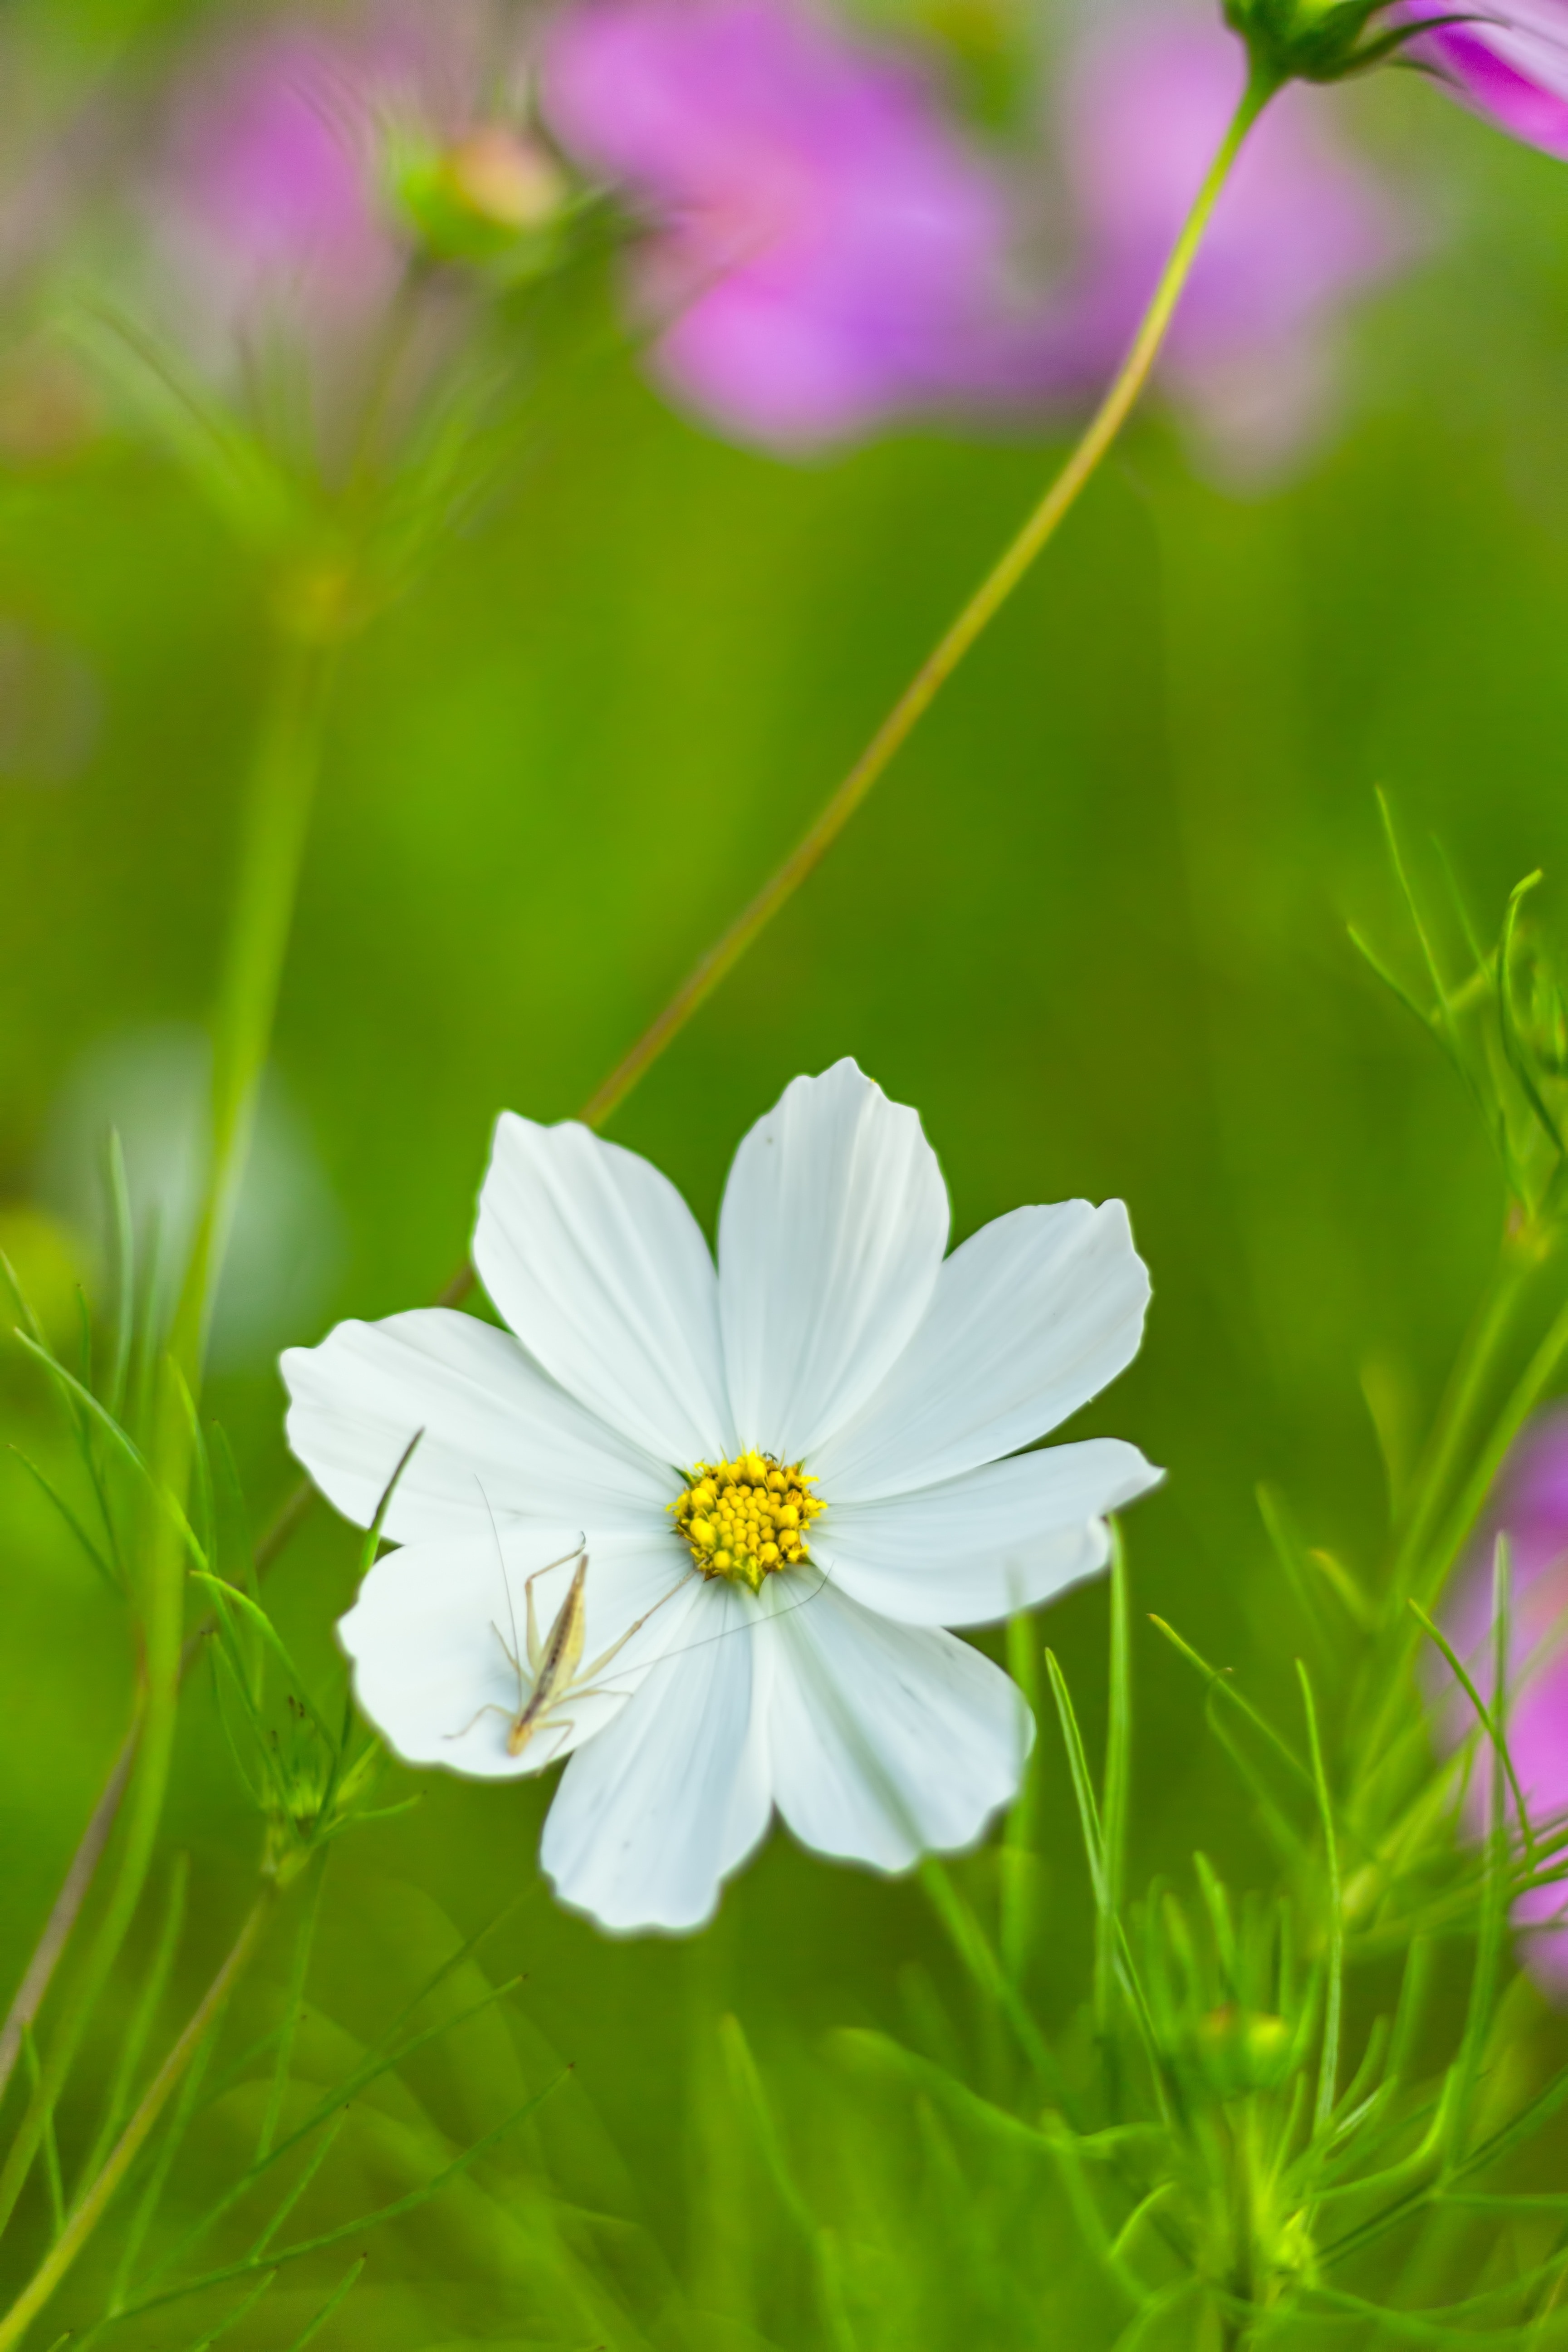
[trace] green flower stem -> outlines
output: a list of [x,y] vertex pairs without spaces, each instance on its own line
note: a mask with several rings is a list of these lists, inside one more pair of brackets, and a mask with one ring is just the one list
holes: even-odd
[[171,1333],[170,1351],[194,1395],[198,1393],[214,1299],[247,1159],[260,1084],[268,1055],[320,756],[324,711],[334,660],[331,644],[285,641],[279,649],[278,669],[244,814],[238,887],[215,1025],[212,1116],[212,1161],[188,1268]]
[[[40,2075],[0,2175],[0,2231],[8,2223],[87,2028],[134,1916],[151,1864],[172,1761],[182,1665],[185,1561],[182,1527],[193,1462],[190,1398],[198,1394],[214,1297],[247,1158],[286,949],[317,765],[332,655],[324,645],[287,640],[279,649],[279,665],[244,814],[237,897],[215,1025],[211,1157],[205,1196],[158,1389],[152,1458],[158,1497],[145,1522],[138,1596],[140,1605],[139,1716],[119,1869],[108,1906],[48,2043]],[[67,1916],[58,1901],[50,1918],[51,1966],[63,1949],[93,1876],[77,1865],[90,1842],[100,1853],[127,1783],[118,1763],[67,1879],[75,1905]],[[48,1978],[35,1965],[26,1973],[37,2010]]]
[[590,1128],[602,1126],[753,944],[758,936],[820,863],[969,651],[1030,571],[1110,448],[1149,378],[1213,212],[1247,135],[1279,84],[1255,72],[1205,174],[1121,366],[1071,456],[1024,526],[921,666],[861,754],[795,847],[685,979],[670,1000],[586,1104],[580,1116]]
[[231,1948],[104,2163],[67,2217],[64,2229],[27,2286],[0,2322],[0,2352],[12,2352],[79,2255],[154,2127],[254,1951],[275,1899],[276,1889],[269,1885],[254,1906]]

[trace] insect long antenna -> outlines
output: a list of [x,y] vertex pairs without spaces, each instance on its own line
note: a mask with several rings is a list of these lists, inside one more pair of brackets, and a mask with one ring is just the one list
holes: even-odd
[[506,1596],[512,1637],[510,1657],[516,1671],[518,1693],[518,1711],[521,1716],[526,1703],[515,1611],[505,1559],[494,1514],[481,1480],[476,1472],[476,1478],[489,1522]]

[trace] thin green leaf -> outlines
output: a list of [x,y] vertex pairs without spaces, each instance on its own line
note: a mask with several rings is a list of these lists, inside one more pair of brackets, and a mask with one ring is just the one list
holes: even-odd
[[[1041,1807],[1041,1746],[1037,1738],[1027,1759],[1017,1796],[1007,1814],[998,1857],[1000,1910],[999,1940],[1003,1962],[1015,1983],[1024,1978],[1032,1951],[1039,1910],[1040,1867],[1037,1851]],[[1034,1619],[1020,1614],[1007,1622],[1006,1652],[1008,1673],[1024,1694],[1032,1719],[1038,1722],[1040,1644]]]
[[310,1867],[295,1941],[271,2084],[257,2150],[258,2159],[266,2158],[281,2117],[291,2073],[296,2033],[301,2011],[325,1878],[324,1854]]
[[289,2348],[289,2352],[301,2352],[344,2301],[357,2282],[369,2257],[362,2255],[352,2266],[326,2302]]
[[423,1427],[416,1432],[402,1454],[381,1496],[361,1550],[360,1575],[363,1580],[375,1563],[385,1522],[401,1480],[426,1433]]
[[[44,2122],[41,2144],[43,2166],[50,2215],[50,2242],[58,2240],[64,2226],[65,2213],[62,2176],[51,2106]],[[21,2026],[23,2056],[26,2082],[30,2095],[37,2096],[42,2074],[31,2021],[25,2019]]]
[[126,2306],[115,2316],[129,2319],[262,2269],[276,2270],[405,2216],[431,2200],[537,2109],[566,2076],[564,2071],[553,2082],[515,2108],[509,2116],[416,2189],[337,2227],[275,2251],[259,2259],[247,2257]]
[[210,2352],[210,2348],[257,2308],[270,2290],[276,2276],[276,2273],[268,2273],[213,2329],[205,2333],[188,2348],[188,2352]]
[[8,1448],[42,1490],[88,1557],[92,1565],[117,1598],[123,1600],[125,1596],[122,1583],[68,1505],[42,1471],[14,1443]]
[[1097,1925],[1095,1979],[1097,2018],[1102,2038],[1110,2035],[1121,1922],[1131,1764],[1131,1683],[1130,1604],[1126,1550],[1120,1521],[1112,1518],[1110,1587],[1109,1690],[1102,1824],[1103,1903]]
[[1066,1680],[1053,1650],[1046,1650],[1046,1663],[1064,1741],[1093,1894],[1099,1912],[1103,1916],[1108,1906],[1103,1829],[1090,1779],[1085,1748]]
[[330,1754],[336,1748],[334,1737],[310,1695],[307,1685],[266,1610],[244,1592],[204,1570],[192,1571],[192,1580],[204,1588],[214,1602],[221,1620],[232,1608],[260,1638],[285,1669],[292,1695],[298,1699]]
[[829,2340],[842,2352],[858,2352],[857,2341],[843,2294],[838,2270],[822,2225],[817,2222],[798,2186],[756,2066],[738,2020],[729,2014],[720,2021],[720,2035],[731,2085],[750,2116],[756,2140],[777,2194],[805,2239],[816,2275],[819,2301]]
[[135,1246],[131,1197],[122,1142],[118,1129],[110,1127],[105,1151],[105,1181],[109,1205],[114,1310],[114,1345],[106,1405],[112,1417],[119,1418],[126,1408],[135,1322]]
[[1339,2062],[1343,1990],[1344,1924],[1337,1838],[1310,1682],[1303,1662],[1296,1662],[1306,1719],[1313,1779],[1325,1851],[1329,1915],[1326,1987],[1320,2073],[1314,2109],[1314,2137],[1327,2130],[1333,2114]]
[[1212,1692],[1222,1693],[1279,1756],[1307,1791],[1315,1793],[1312,1773],[1256,1707],[1237,1690],[1230,1669],[1215,1668],[1164,1620],[1152,1612],[1150,1622],[1200,1674]]
[[351,2110],[345,2105],[328,2122],[296,2180],[290,2186],[250,2249],[253,2259],[263,2254],[289,2216],[306,2194],[323,2167],[349,2119]]
[[1303,1570],[1307,1549],[1292,1521],[1284,1497],[1264,1481],[1254,1488],[1258,1509],[1272,1548],[1307,1626],[1320,1648],[1330,1648],[1332,1640],[1321,1611],[1317,1596]]
[[[521,1975],[506,1981],[453,2017],[445,2019],[387,2053],[384,2040],[311,2110],[300,2124],[270,2148],[265,2158],[252,2163],[186,2231],[181,2239],[153,2267],[149,2283],[160,2277],[244,2198],[260,2179],[374,2082],[400,2066],[407,2058],[506,1998],[522,1980]],[[440,1981],[445,1967],[409,2007],[413,2006]],[[393,2034],[408,2012],[406,2008],[388,2032]]]
[[163,1997],[172,1972],[184,1924],[189,1873],[189,1856],[182,1853],[174,1856],[159,1932],[141,1992],[127,2026],[97,2137],[77,2177],[77,2192],[95,2179],[131,2110],[134,2085],[156,2012]]
[[1512,996],[1511,969],[1519,913],[1523,898],[1544,878],[1539,869],[1516,886],[1510,896],[1497,962],[1496,987],[1500,1036],[1507,1057],[1536,1118],[1561,1159],[1568,1154],[1559,1124],[1539,1091],[1519,1029]]
[[1061,2076],[1056,2062],[1029,2010],[1007,1975],[973,1912],[953,1883],[950,1873],[932,1856],[919,1864],[920,1881],[958,1953],[984,1997],[995,2004],[1005,2013],[1020,2046],[1041,2082],[1055,2097],[1062,2095]]
[[1419,1603],[1410,1597],[1407,1604],[1445,1659],[1462,1687],[1503,1769],[1514,1798],[1516,1811],[1521,1828],[1527,1857],[1533,1869],[1534,1840],[1528,1808],[1510,1751],[1475,1684],[1444,1633]]

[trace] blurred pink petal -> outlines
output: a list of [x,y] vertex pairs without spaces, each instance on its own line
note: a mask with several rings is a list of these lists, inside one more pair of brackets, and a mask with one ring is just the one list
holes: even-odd
[[785,0],[591,0],[560,18],[545,53],[545,113],[563,143],[591,171],[622,186],[647,214],[652,231],[637,262],[636,298],[645,316],[670,320],[658,342],[658,367],[672,390],[726,430],[777,448],[804,448],[864,431],[897,414],[987,393],[1004,309],[1001,281],[1010,221],[999,178],[946,119],[926,80],[898,54],[871,49],[825,17]]
[[[1517,1444],[1502,1475],[1488,1523],[1455,1587],[1446,1612],[1446,1632],[1484,1694],[1491,1687],[1492,1562],[1497,1536],[1508,1536],[1511,1589],[1508,1745],[1532,1823],[1538,1831],[1555,1817],[1568,1816],[1568,1409],[1542,1415]],[[1559,1919],[1568,1905],[1568,1885],[1545,1886],[1521,1897],[1514,1911],[1526,1964],[1542,1987],[1557,1998],[1568,1999],[1568,1918]],[[1470,1821],[1478,1833],[1485,1827],[1490,1775],[1483,1759],[1469,1793]],[[1454,1738],[1470,1731],[1474,1711],[1445,1686],[1444,1720]],[[1445,1669],[1440,1685],[1452,1685]]]
[[[1568,0],[1490,0],[1475,13],[1475,21],[1454,26],[1429,37],[1422,47],[1471,105],[1521,141],[1568,160]],[[1413,19],[1447,13],[1447,7],[1412,5],[1405,12]]]
[[517,40],[486,0],[444,0],[438,16],[401,0],[373,0],[324,16],[275,15],[198,44],[174,93],[164,150],[149,195],[159,267],[184,333],[204,357],[217,358],[259,331],[336,351],[352,346],[384,312],[402,275],[409,238],[389,201],[388,142],[401,136],[441,143],[472,133],[500,67],[518,67]]
[[[1412,251],[1411,230],[1384,185],[1338,139],[1322,93],[1294,88],[1278,97],[1251,134],[1217,206],[1160,362],[1163,381],[1218,442],[1269,464],[1309,438],[1335,400],[1334,320],[1353,296],[1384,278]],[[1064,79],[1058,120],[1079,254],[1049,335],[1057,365],[1089,384],[1106,376],[1126,346],[1242,91],[1244,55],[1213,12],[1149,5],[1127,11],[1089,37]]]

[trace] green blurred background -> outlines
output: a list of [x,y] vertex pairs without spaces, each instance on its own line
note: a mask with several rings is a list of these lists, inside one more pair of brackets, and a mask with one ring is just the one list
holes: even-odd
[[[1544,866],[1560,926],[1568,806],[1568,173],[1466,121],[1436,92],[1390,76],[1357,96],[1357,120],[1439,232],[1424,264],[1361,314],[1353,417],[1296,479],[1248,496],[1206,485],[1156,405],[820,873],[613,1122],[712,1219],[735,1141],[793,1075],[849,1054],[922,1116],[952,1188],[957,1237],[1018,1202],[1122,1195],[1156,1287],[1143,1356],[1079,1425],[1134,1438],[1171,1475],[1129,1527],[1135,1594],[1264,1694],[1283,1692],[1300,1634],[1253,1502],[1259,1478],[1285,1489],[1310,1539],[1369,1564],[1385,1520],[1383,1474],[1360,1384],[1367,1368],[1418,1429],[1492,1255],[1500,1197],[1486,1148],[1452,1073],[1354,957],[1345,920],[1398,936],[1373,788],[1384,784],[1416,851],[1439,835],[1485,929],[1520,874]],[[424,1301],[460,1261],[496,1111],[569,1117],[803,824],[1036,491],[1049,444],[907,435],[813,467],[769,463],[692,429],[619,357],[575,363],[526,468],[345,657],[278,1027],[276,1063],[340,1213],[335,1275],[308,1328]],[[980,2040],[961,1975],[919,1890],[820,1864],[777,1833],[699,1939],[616,1944],[552,1906],[533,1862],[549,1785],[474,1786],[430,1775],[413,1813],[350,1842],[333,1865],[310,2032],[388,2012],[447,1937],[525,1893],[485,1953],[492,1978],[526,1970],[512,2035],[478,2027],[427,2085],[454,2144],[488,2122],[507,2084],[574,2064],[528,2146],[537,2189],[498,2202],[470,2186],[374,2243],[368,2276],[323,2345],[826,2342],[802,2242],[721,2097],[721,2017],[734,2012],[770,2078],[811,2190],[886,2267],[875,2344],[1109,2343],[1113,2335],[1048,2177],[994,2178],[958,2132],[943,2149],[831,2036],[847,2025]],[[0,481],[0,617],[86,665],[100,705],[91,754],[70,773],[0,779],[0,1229],[65,1320],[86,1246],[36,1209],[53,1109],[82,1058],[121,1034],[205,1017],[225,922],[238,793],[261,687],[253,592],[230,543],[162,457],[114,436],[82,457]],[[0,1984],[13,1983],[123,1728],[129,1683],[122,1624],[17,1467],[0,1454]],[[1196,1842],[1245,1878],[1263,1852],[1201,1729],[1200,1690],[1151,1633],[1139,1632],[1135,1873],[1182,1872]],[[237,1905],[256,1836],[198,1689],[167,1830],[205,1890],[181,1981],[198,1985]],[[1043,2006],[1064,2018],[1081,1996],[1089,1924],[1059,1752],[1048,1730]],[[274,1573],[276,1606],[326,1683],[358,1541],[321,1509]],[[264,1360],[225,1370],[213,1391],[261,1517],[289,1485],[278,1378]],[[1106,1595],[1072,1593],[1045,1618],[1098,1738]],[[10,1433],[45,1461],[62,1454],[59,1416],[15,1349],[0,1351]],[[364,2171],[373,2200],[398,2184],[394,2116]],[[664,2258],[711,2319],[662,2321]],[[638,2318],[605,2317],[563,2244]]]

